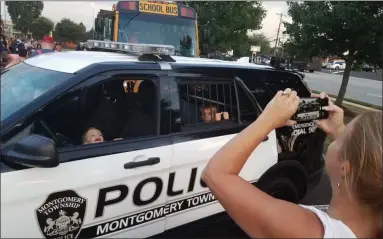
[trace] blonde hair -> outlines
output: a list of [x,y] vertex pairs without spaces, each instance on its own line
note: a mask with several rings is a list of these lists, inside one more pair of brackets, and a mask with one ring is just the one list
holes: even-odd
[[350,164],[350,172],[346,173],[345,180],[346,189],[349,195],[357,200],[357,202],[377,212],[382,213],[382,111],[369,111],[358,116],[354,121],[350,133],[344,142],[344,145],[342,149],[342,156],[344,160],[348,160]]
[[210,106],[208,106],[200,107],[201,117],[203,119],[204,110],[206,109],[210,111],[211,115],[211,121],[214,122],[215,120],[215,115],[217,112],[217,107],[212,105]]

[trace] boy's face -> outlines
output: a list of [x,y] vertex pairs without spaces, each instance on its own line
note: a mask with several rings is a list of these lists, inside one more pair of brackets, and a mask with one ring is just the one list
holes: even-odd
[[88,144],[91,143],[95,143],[104,142],[104,139],[102,134],[99,130],[93,128],[89,130],[88,131],[85,136],[86,142],[84,142]]
[[212,122],[213,120],[213,116],[215,116],[216,110],[216,108],[214,107],[210,107],[206,108],[203,108],[202,111],[202,118],[204,122]]
[[62,50],[62,46],[60,45],[56,45],[56,49],[57,51],[61,51]]

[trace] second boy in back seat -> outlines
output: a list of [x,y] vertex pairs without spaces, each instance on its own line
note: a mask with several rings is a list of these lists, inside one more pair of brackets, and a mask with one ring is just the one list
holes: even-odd
[[[215,106],[205,106],[200,108],[201,113],[201,117],[204,123],[214,122],[217,121],[221,121],[222,117],[225,121],[229,119],[229,115],[228,112],[223,112],[217,113],[217,107]],[[212,117],[213,116],[215,117]]]

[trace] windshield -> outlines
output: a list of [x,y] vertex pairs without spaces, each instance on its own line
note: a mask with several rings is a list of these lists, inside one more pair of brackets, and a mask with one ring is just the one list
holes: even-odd
[[1,121],[2,121],[43,94],[47,92],[51,89],[62,84],[64,82],[68,80],[73,75],[65,73],[48,70],[32,66],[25,63],[21,63],[16,65],[3,73],[1,76]]
[[328,61],[329,64],[333,64],[335,62],[333,61]]
[[197,54],[196,37],[195,20],[178,17],[153,14],[139,13],[123,13],[119,15],[119,26],[118,41],[121,42],[135,43],[156,44],[171,45],[175,47],[176,55],[179,55],[191,57],[195,57]]

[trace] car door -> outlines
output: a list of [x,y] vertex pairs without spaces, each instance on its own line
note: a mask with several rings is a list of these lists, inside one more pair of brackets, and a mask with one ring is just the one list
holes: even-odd
[[[201,179],[201,174],[208,161],[220,148],[257,117],[258,113],[252,106],[248,97],[244,92],[243,85],[236,81],[231,77],[226,78],[210,76],[201,81],[198,77],[194,78],[180,75],[173,80],[169,82],[172,96],[171,106],[174,113],[172,118],[173,128],[174,151],[172,160],[169,180],[172,182],[168,188],[168,204],[173,204],[180,208],[175,213],[166,215],[166,232],[183,225],[192,227],[194,221],[205,218],[224,211],[223,207],[219,204]],[[268,137],[252,154],[240,174],[245,179],[253,183],[270,167],[277,162],[277,156],[275,132],[273,130]],[[200,107],[212,108],[216,107],[218,113],[223,112],[229,113],[229,119],[225,121],[221,113],[221,120],[209,123],[200,123]],[[226,95],[221,94],[221,89]],[[182,230],[176,229],[181,232],[186,232]],[[237,104],[239,100],[239,109]]]
[[[165,227],[165,215],[162,208],[167,199],[165,187],[168,181],[172,155],[172,140],[168,135],[159,136],[160,115],[153,119],[156,123],[156,134],[146,137],[139,137],[94,144],[81,145],[70,147],[58,148],[58,156],[60,163],[57,167],[47,168],[27,168],[16,170],[10,165],[2,164],[1,179],[1,238],[61,238],[65,239],[102,237],[129,238],[140,238],[162,233]],[[77,87],[73,92],[79,92],[79,96],[91,91],[92,85],[113,80],[113,72],[98,79],[92,78]],[[33,124],[11,136],[8,142],[17,141],[18,138],[32,134]],[[131,79],[130,72],[120,72],[126,79]],[[159,93],[158,89],[155,108],[159,108]],[[158,79],[146,76],[143,77],[156,83]],[[51,103],[53,108],[59,107],[54,104],[56,100]],[[60,111],[60,116],[65,117],[64,113]],[[88,102],[95,102],[92,97]]]

